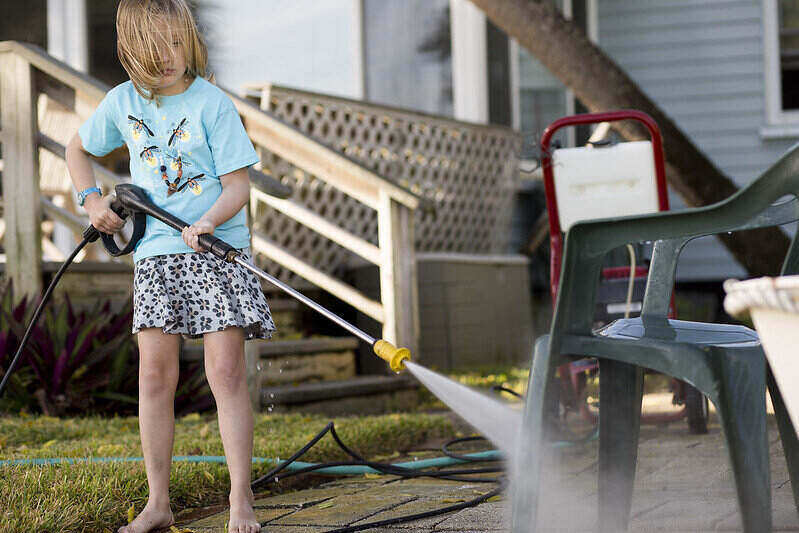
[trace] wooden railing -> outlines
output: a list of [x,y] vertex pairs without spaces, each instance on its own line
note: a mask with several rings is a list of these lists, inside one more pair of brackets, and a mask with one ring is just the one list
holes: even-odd
[[381,301],[375,301],[312,264],[297,257],[257,232],[253,232],[252,245],[254,250],[351,305],[368,316],[383,324],[383,339],[416,348],[418,341],[418,305],[412,212],[426,201],[409,190],[379,176],[359,163],[313,139],[245,100],[230,93],[254,144],[288,161],[377,212],[379,232],[378,246],[374,245],[351,232],[330,222],[293,200],[282,199],[256,191],[251,194],[253,213],[258,212],[256,205],[261,202],[379,267]]
[[[6,273],[14,282],[16,288],[23,294],[36,295],[41,292],[42,275],[41,266],[42,249],[41,226],[42,212],[77,230],[82,230],[83,218],[42,199],[39,188],[39,148],[63,153],[63,146],[51,139],[45,138],[39,132],[37,107],[39,95],[43,94],[75,112],[82,119],[87,118],[105,94],[107,87],[49,57],[37,47],[15,42],[1,42],[0,47],[0,138],[3,150],[3,188],[5,233],[4,246],[6,253]],[[107,172],[97,172],[101,181],[109,177]]]
[[[308,262],[301,260],[257,232],[253,232],[252,247],[254,252],[265,256],[346,302],[383,324],[383,338],[415,350],[418,345],[418,306],[412,211],[425,201],[406,188],[384,179],[356,161],[325,146],[243,99],[229,93],[254,143],[314,175],[377,212],[379,235],[377,246],[330,222],[292,201],[282,200],[269,194],[275,187],[253,185],[252,204],[264,203],[380,267],[380,301],[374,300]],[[37,122],[36,104],[42,94],[75,113],[82,121],[90,116],[109,88],[53,58],[36,46],[14,42],[0,42],[0,140],[3,150],[3,185],[6,261],[6,273],[23,293],[34,295],[41,292],[41,227],[42,213],[76,230],[82,230],[86,223],[84,218],[42,198],[39,188],[39,148],[63,158],[64,145],[41,134]],[[96,177],[109,188],[124,179],[95,163]]]

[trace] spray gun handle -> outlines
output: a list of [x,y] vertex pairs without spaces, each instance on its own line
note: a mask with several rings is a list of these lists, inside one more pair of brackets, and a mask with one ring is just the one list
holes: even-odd
[[[115,198],[111,203],[110,207],[121,219],[126,220],[128,213],[119,199]],[[101,232],[92,225],[89,225],[83,232],[83,237],[89,241],[87,242],[94,242],[101,236]]]
[[233,262],[233,259],[241,253],[232,246],[224,241],[210,234],[200,234],[198,237],[198,241],[201,246],[217,257],[228,262]]
[[[144,190],[132,184],[119,184],[115,189],[118,199],[126,209],[132,212],[140,212],[152,216],[181,233],[189,224],[152,203]],[[200,234],[198,240],[200,245],[217,257],[231,263],[239,253],[233,246],[210,234]]]
[[110,206],[110,207],[121,219],[125,220],[129,213],[125,209],[123,204],[120,199],[115,197]]

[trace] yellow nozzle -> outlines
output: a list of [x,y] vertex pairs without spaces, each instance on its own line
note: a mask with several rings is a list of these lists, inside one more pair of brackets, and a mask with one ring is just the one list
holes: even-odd
[[396,372],[399,372],[405,368],[403,361],[407,359],[410,360],[411,355],[409,350],[406,348],[397,348],[390,343],[384,340],[377,340],[373,347],[375,354],[389,363],[392,370]]

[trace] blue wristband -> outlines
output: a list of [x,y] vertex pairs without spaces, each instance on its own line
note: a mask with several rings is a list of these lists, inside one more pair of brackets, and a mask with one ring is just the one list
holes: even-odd
[[78,196],[79,198],[79,206],[83,206],[86,198],[88,195],[96,191],[101,198],[102,196],[102,192],[100,188],[95,186],[96,187],[91,187],[79,192]]

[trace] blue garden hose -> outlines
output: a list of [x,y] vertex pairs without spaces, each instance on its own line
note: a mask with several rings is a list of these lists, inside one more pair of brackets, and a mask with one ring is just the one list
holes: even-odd
[[[143,457],[87,457],[85,458],[34,458],[10,460],[0,460],[0,466],[70,464],[89,463],[124,462],[141,462]],[[395,464],[394,466],[410,469],[420,469],[447,466],[463,463],[467,461],[446,457],[435,458]],[[318,469],[317,473],[332,475],[360,475],[368,473],[380,473],[376,469],[366,466],[355,465],[351,466],[336,466]],[[226,464],[225,456],[173,456],[172,462],[217,463]],[[502,459],[502,454],[497,450],[490,450],[482,452],[463,455],[473,460],[484,461],[494,461]],[[287,466],[288,470],[297,470],[317,465],[313,463],[296,461]],[[278,463],[279,459],[253,457],[253,463]],[[558,441],[551,444],[553,447],[560,448],[571,446],[577,442],[567,441]],[[593,440],[597,438],[598,432],[594,431],[588,440]]]
[[[42,465],[65,464],[118,462],[141,462],[143,457],[87,457],[85,458],[32,458],[0,461],[0,466],[27,465]],[[446,457],[437,458],[399,463],[391,466],[415,470],[461,464],[468,461]],[[353,465],[351,466],[333,466],[319,469],[314,472],[331,475],[360,475],[370,473],[381,473],[372,467],[361,465]],[[225,464],[227,459],[223,456],[173,456],[172,462],[214,463]],[[464,455],[464,457],[477,461],[496,461],[502,458],[501,453],[495,450],[481,452]],[[313,463],[295,461],[286,466],[288,470],[299,470],[318,465]],[[280,459],[253,457],[253,463],[280,463]]]

